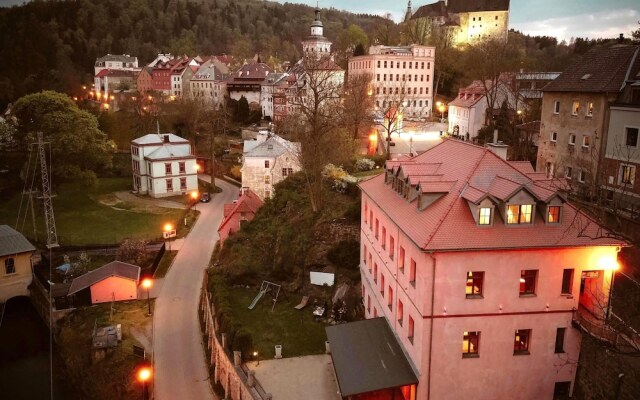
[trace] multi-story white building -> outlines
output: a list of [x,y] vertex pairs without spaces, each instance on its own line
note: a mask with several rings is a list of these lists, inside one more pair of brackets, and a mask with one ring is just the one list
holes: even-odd
[[239,100],[243,97],[246,98],[251,108],[259,110],[261,106],[261,86],[267,76],[272,72],[270,68],[267,64],[259,62],[244,65],[237,71],[229,76],[226,81],[226,86],[230,99]]
[[[548,399],[572,393],[577,366],[580,350],[580,331],[572,326],[587,316],[595,326],[604,324],[613,272],[617,267],[617,252],[624,243],[607,235],[594,221],[575,208],[544,174],[536,173],[528,162],[507,162],[490,150],[459,140],[449,139],[414,158],[401,161],[387,161],[385,174],[362,182],[361,265],[362,292],[366,318],[384,317],[394,335],[387,335],[387,341],[398,342],[403,351],[394,357],[407,357],[417,380],[380,381],[367,386],[368,393],[357,398],[392,398],[381,396],[397,389],[406,394],[404,399]],[[361,365],[353,358],[350,368],[365,376],[378,376],[381,368],[387,376],[395,376],[381,364]],[[384,346],[374,350],[383,354],[388,349]]]
[[101,100],[104,96],[108,96],[123,82],[127,84],[129,89],[135,89],[136,83],[136,77],[141,70],[138,66],[138,62],[137,57],[133,57],[129,55],[114,55],[108,54],[97,59],[94,65],[94,89],[97,100]]
[[108,54],[102,57],[97,58],[94,66],[94,76],[104,69],[120,70],[135,71],[139,71],[140,69],[138,66],[138,61],[137,57],[134,57],[127,54],[119,55],[114,55]]
[[367,74],[372,78],[371,90],[375,100],[375,106],[379,109],[384,110],[388,108],[390,103],[403,107],[404,118],[421,118],[430,116],[433,104],[433,86],[435,51],[434,47],[416,45],[397,47],[379,45],[370,47],[369,54],[350,58],[348,65],[348,75],[350,79],[361,74]]
[[152,133],[133,140],[131,144],[133,179],[133,188],[135,192],[148,195],[152,197],[164,197],[182,194],[198,189],[196,158],[189,141],[171,133]]
[[224,103],[226,92],[226,83],[224,75],[221,72],[212,62],[208,61],[204,63],[190,79],[190,94],[193,99],[200,100],[210,104],[217,105]]
[[302,169],[299,160],[300,144],[288,141],[278,136],[262,130],[257,136],[257,140],[248,140],[244,142],[242,173],[242,187],[250,189],[263,200],[274,196],[274,185]]

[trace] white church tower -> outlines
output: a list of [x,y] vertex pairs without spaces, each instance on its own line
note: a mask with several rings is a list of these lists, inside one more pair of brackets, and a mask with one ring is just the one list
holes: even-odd
[[315,19],[311,25],[311,34],[306,40],[302,42],[304,56],[306,56],[310,54],[329,55],[332,43],[327,38],[323,36],[323,24],[320,18],[320,9],[316,7],[315,14]]

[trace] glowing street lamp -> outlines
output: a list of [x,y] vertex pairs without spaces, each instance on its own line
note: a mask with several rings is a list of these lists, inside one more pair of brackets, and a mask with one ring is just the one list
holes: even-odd
[[256,351],[254,351],[253,354],[254,358],[258,359],[257,360],[257,362],[256,366],[258,366],[260,361],[259,357],[259,353]]
[[168,250],[171,251],[170,242],[171,244],[171,233],[173,229],[174,229],[172,224],[168,223],[164,225],[164,231],[167,235],[168,241]]
[[611,302],[616,272],[621,268],[618,262],[616,257],[610,256],[604,256],[599,259],[598,265],[605,271],[611,271],[611,283],[609,289],[608,300],[606,314],[606,320],[609,321],[612,306]]
[[143,387],[143,400],[148,400],[148,387],[147,385],[152,376],[152,372],[150,367],[142,367],[138,370],[137,377],[138,381],[142,383]]
[[110,105],[108,103],[104,103],[103,106],[104,110],[108,110],[110,109]]
[[446,109],[445,105],[441,103],[440,104],[438,107],[438,109],[441,113],[441,123],[445,122],[444,121],[444,112]]
[[197,208],[197,206],[199,195],[199,194],[197,190],[193,191],[190,194],[191,199],[194,201],[194,210],[198,209]]
[[153,283],[152,279],[148,278],[146,278],[141,282],[141,286],[146,289],[147,293],[148,307],[148,316],[151,316],[152,314],[150,306],[150,298],[149,291]]

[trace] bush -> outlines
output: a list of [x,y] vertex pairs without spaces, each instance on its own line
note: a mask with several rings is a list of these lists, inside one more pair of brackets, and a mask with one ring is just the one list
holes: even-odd
[[352,239],[341,241],[334,245],[327,253],[327,257],[332,263],[338,267],[348,269],[358,268],[359,262],[359,253],[360,249],[359,242]]
[[367,171],[371,170],[375,167],[376,163],[372,160],[367,158],[360,158],[362,159],[358,159],[355,163],[355,167],[357,171]]
[[252,335],[247,331],[245,329],[240,327],[236,332],[233,342],[232,347],[234,351],[240,351],[244,357],[248,357],[252,355],[253,344]]

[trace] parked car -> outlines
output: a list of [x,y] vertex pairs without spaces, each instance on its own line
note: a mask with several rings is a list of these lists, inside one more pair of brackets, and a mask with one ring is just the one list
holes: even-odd
[[206,192],[201,194],[200,202],[207,203],[211,200],[211,198],[210,193]]

